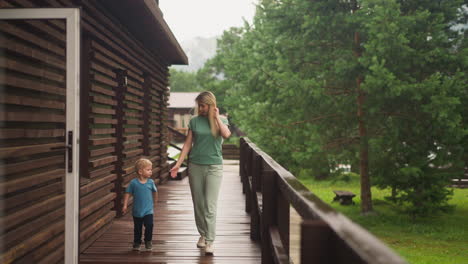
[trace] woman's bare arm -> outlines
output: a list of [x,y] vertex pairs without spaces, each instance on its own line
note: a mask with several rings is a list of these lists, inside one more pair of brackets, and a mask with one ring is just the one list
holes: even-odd
[[176,164],[170,171],[170,173],[171,177],[175,178],[180,167],[185,159],[191,148],[193,139],[192,132],[193,131],[189,130],[185,141],[181,152],[179,158],[176,163]]

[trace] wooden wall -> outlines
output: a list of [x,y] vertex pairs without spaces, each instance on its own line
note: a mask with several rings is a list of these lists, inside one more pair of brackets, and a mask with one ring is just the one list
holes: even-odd
[[[168,72],[167,63],[159,55],[148,52],[117,20],[95,1],[47,0],[0,0],[0,7],[60,7],[81,6],[82,50],[81,69],[80,130],[80,251],[82,251],[107,230],[114,217],[120,215],[123,191],[134,175],[133,163],[144,155],[154,162],[153,177],[159,185],[168,179],[167,148],[167,80]],[[1,121],[5,121],[0,128],[2,140],[0,154],[5,163],[0,165],[0,183],[1,241],[5,241],[1,254],[14,262],[40,263],[63,263],[64,223],[64,191],[63,187],[64,163],[63,151],[50,149],[64,144],[65,110],[65,36],[64,21],[43,21],[1,21],[0,48],[6,52],[0,57],[5,59],[5,65],[0,65],[0,78],[2,93]]]
[[56,20],[47,21],[0,21],[0,116],[0,246],[0,262],[7,263],[14,261],[21,263],[57,263],[63,258],[64,224],[64,190],[65,158],[63,150],[57,149],[65,145],[65,40],[64,23]]

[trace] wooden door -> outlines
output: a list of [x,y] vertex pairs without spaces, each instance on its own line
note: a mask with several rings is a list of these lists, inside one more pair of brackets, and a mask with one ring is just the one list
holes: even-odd
[[78,137],[77,133],[78,115],[77,106],[74,102],[78,93],[78,53],[79,33],[76,21],[71,21],[70,16],[80,15],[71,9],[0,9],[0,263],[77,263],[77,225],[78,169],[77,165],[78,151]]

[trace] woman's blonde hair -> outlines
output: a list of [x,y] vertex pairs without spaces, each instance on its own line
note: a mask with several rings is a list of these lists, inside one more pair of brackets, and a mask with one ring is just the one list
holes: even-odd
[[[211,132],[211,134],[216,138],[219,134],[219,128],[215,120],[214,112],[216,107],[217,107],[216,102],[216,98],[214,94],[208,91],[204,91],[197,96],[195,100],[198,104],[202,103],[208,105],[209,107],[208,116]],[[196,113],[198,114],[198,106],[196,109]]]

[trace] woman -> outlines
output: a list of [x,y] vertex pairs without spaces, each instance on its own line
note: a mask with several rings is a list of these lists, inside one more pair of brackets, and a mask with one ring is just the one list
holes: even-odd
[[216,99],[213,93],[207,91],[199,94],[196,99],[198,114],[190,120],[188,134],[176,165],[171,170],[171,177],[176,177],[179,169],[186,156],[190,151],[189,164],[189,180],[194,208],[196,225],[201,238],[197,241],[197,247],[204,248],[206,255],[213,255],[214,250],[213,245],[215,238],[215,234],[217,203],[222,177],[222,141],[231,135],[228,125],[227,119],[219,115],[219,110],[216,105]]

